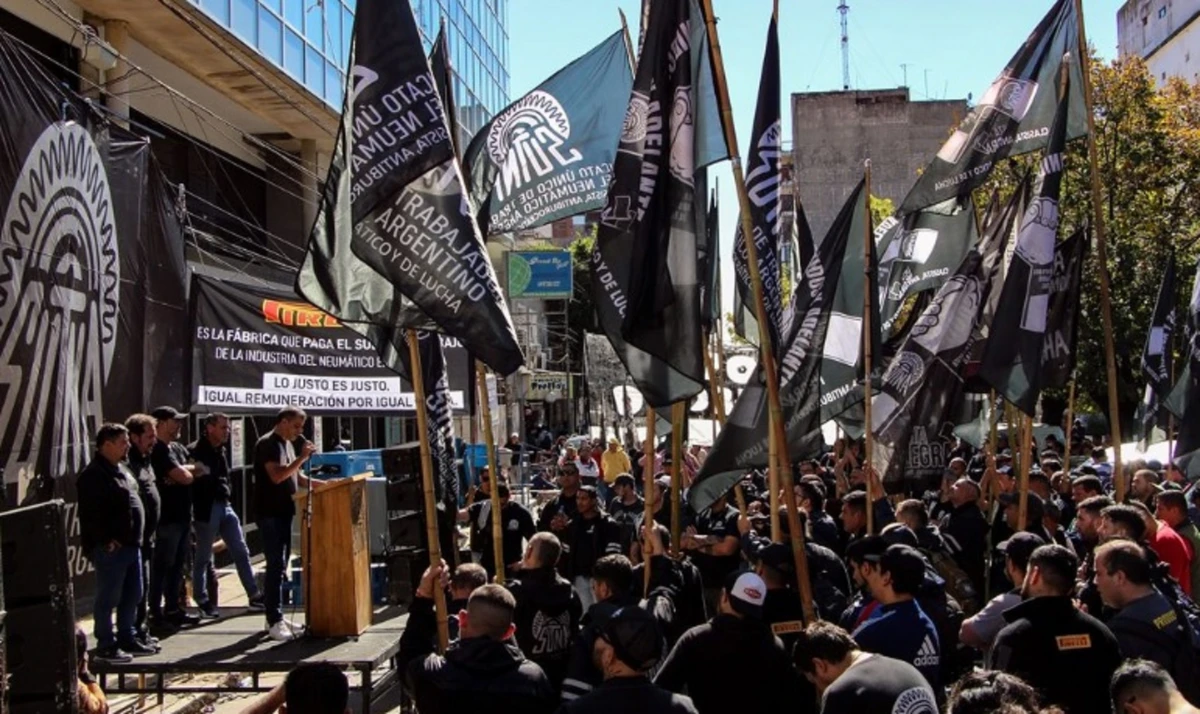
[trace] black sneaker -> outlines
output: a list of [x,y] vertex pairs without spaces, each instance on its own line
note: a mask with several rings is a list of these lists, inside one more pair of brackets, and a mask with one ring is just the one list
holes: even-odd
[[142,633],[138,633],[136,636],[137,641],[144,645],[151,647],[158,647],[160,643],[159,639],[146,632]]
[[178,627],[197,625],[200,621],[199,617],[181,610],[176,612],[164,613],[164,620]]
[[201,619],[216,619],[220,617],[219,609],[209,602],[208,602],[198,604],[199,615]]
[[114,646],[103,648],[96,648],[92,653],[92,658],[96,660],[111,663],[127,663],[132,661],[132,656],[115,645]]
[[247,606],[248,610],[261,611],[265,611],[265,605],[263,595],[258,595],[249,599]]
[[119,643],[119,649],[131,657],[139,657],[157,654],[160,650],[160,648],[146,645],[136,640],[124,641]]

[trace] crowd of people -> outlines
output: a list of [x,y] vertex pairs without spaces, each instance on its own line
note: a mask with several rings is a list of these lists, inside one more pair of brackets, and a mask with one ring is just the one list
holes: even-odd
[[[646,712],[712,712],[785,706],[801,712],[1102,713],[1173,714],[1200,710],[1200,611],[1190,597],[1200,570],[1199,500],[1176,468],[1152,462],[1128,463],[1122,475],[1107,461],[1101,444],[1076,443],[1071,451],[1052,437],[1032,452],[1028,492],[1022,508],[1014,455],[1002,438],[993,451],[955,443],[940,487],[891,495],[861,460],[861,444],[840,442],[823,457],[797,464],[792,473],[814,616],[806,619],[785,517],[772,539],[770,493],[764,474],[748,473],[740,485],[748,503],[744,513],[723,497],[699,513],[670,498],[671,454],[626,452],[617,439],[562,448],[539,508],[518,503],[505,480],[485,473],[459,517],[469,530],[473,563],[432,566],[424,575],[400,644],[407,685],[419,711],[601,711],[616,706]],[[446,588],[455,638],[444,654],[437,653],[434,589]],[[491,488],[500,495],[505,586],[495,584],[490,505]],[[706,453],[690,447],[681,482],[686,490]],[[669,531],[676,507],[683,527],[674,545]],[[1116,503],[1115,482],[1127,478],[1127,499]],[[642,485],[645,468],[656,474],[645,494]],[[648,499],[654,523],[643,523]]]
[[[766,475],[751,472],[738,484],[747,504],[742,512],[725,496],[698,512],[671,497],[671,453],[626,451],[617,439],[562,447],[535,505],[518,499],[505,474],[482,472],[457,518],[469,535],[470,563],[432,565],[423,575],[399,646],[407,689],[422,714],[468,710],[593,712],[615,707],[648,712],[726,712],[734,708],[789,706],[806,713],[1028,712],[1176,714],[1200,705],[1200,610],[1191,598],[1200,586],[1200,495],[1175,467],[1150,461],[1114,469],[1101,445],[1077,444],[1070,450],[1051,438],[1032,453],[1028,492],[1022,499],[1007,443],[983,451],[955,443],[939,487],[890,495],[861,457],[861,444],[841,441],[822,457],[796,464],[791,475],[809,581],[800,586],[785,513],[773,520]],[[220,616],[211,561],[219,542],[230,552],[251,607],[264,610],[269,637],[286,642],[301,631],[282,616],[282,587],[297,485],[310,485],[301,470],[315,448],[303,438],[304,412],[285,408],[254,450],[254,488],[267,565],[262,587],[256,584],[240,523],[229,503],[228,417],[208,415],[196,443],[179,443],[181,414],[163,407],[99,429],[94,460],[78,476],[81,541],[97,572],[93,658],[121,661],[160,650],[154,634]],[[679,469],[685,494],[706,455],[693,446]],[[502,564],[493,556],[492,488],[500,501]],[[438,653],[438,617],[447,617],[452,644]],[[434,612],[435,590],[445,589],[450,615]],[[196,613],[187,609],[184,570],[191,572]],[[1116,502],[1116,484],[1125,478],[1125,501]],[[672,539],[673,514],[682,526]]]

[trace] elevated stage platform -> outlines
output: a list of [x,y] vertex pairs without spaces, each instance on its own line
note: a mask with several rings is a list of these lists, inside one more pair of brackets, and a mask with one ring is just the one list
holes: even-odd
[[[179,694],[238,691],[268,691],[270,687],[260,686],[259,678],[261,674],[286,672],[302,661],[323,661],[359,673],[359,683],[351,688],[361,691],[362,711],[369,714],[374,699],[397,682],[396,656],[399,650],[399,639],[407,619],[400,608],[392,607],[374,612],[371,626],[358,638],[327,638],[305,637],[291,642],[277,643],[267,637],[263,612],[225,608],[221,619],[202,622],[199,626],[185,629],[161,640],[162,651],[156,655],[136,658],[127,663],[92,662],[91,670],[99,678],[102,689],[111,694],[157,694],[160,706],[166,693]],[[172,674],[225,674],[238,673],[250,677],[251,687],[225,685],[196,686],[187,684],[173,687],[169,680]],[[303,612],[285,612],[285,617],[299,624],[304,622]]]

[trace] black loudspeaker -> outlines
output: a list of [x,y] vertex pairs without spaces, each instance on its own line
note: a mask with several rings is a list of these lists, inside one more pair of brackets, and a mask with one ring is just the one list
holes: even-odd
[[422,512],[425,507],[421,479],[417,477],[407,477],[395,480],[389,479],[387,485],[387,508],[389,512],[395,511],[408,512]]
[[76,712],[77,662],[81,653],[76,653],[74,597],[68,566],[64,503],[60,499],[45,503],[0,513],[0,542],[5,601],[5,657],[8,676],[7,694],[10,714],[30,712]]
[[406,549],[396,551],[389,556],[388,561],[389,591],[389,603],[393,605],[407,606],[411,604],[423,573],[428,564],[428,551],[421,549]]
[[390,480],[396,480],[414,476],[419,481],[421,477],[421,462],[419,442],[412,442],[381,450],[381,455],[383,474]]
[[425,521],[420,512],[403,512],[389,511],[389,542],[393,548],[421,548],[426,547]]

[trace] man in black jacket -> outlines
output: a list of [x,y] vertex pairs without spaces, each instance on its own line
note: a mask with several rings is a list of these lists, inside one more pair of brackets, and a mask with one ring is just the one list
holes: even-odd
[[1022,591],[1024,602],[1003,613],[1009,624],[1001,630],[988,657],[987,668],[1008,672],[1023,679],[1039,692],[1047,705],[1059,706],[1068,714],[1101,714],[1112,711],[1108,690],[1109,681],[1122,660],[1117,640],[1101,622],[1077,609],[1072,602],[1078,560],[1072,552],[1059,545],[1045,545],[1038,548],[1030,558]]
[[436,623],[432,588],[441,586],[441,577],[446,568],[444,562],[425,571],[411,606],[408,621],[400,642],[400,658],[405,668],[409,688],[420,714],[455,714],[459,712],[486,712],[500,714],[548,714],[557,703],[555,692],[540,666],[525,658],[515,641],[513,620],[516,604],[511,593],[502,586],[491,584],[480,587],[471,594],[465,613],[460,614],[460,638],[451,644],[444,656],[435,653]]
[[662,650],[662,636],[654,616],[634,604],[618,610],[607,620],[595,639],[593,658],[603,674],[603,683],[586,695],[565,703],[558,714],[614,714],[628,712],[643,714],[697,714],[690,697],[671,693],[650,682],[646,675],[660,659]]
[[[140,554],[145,517],[136,480],[124,464],[130,444],[127,428],[119,424],[103,424],[96,434],[97,454],[77,478],[78,506],[81,546],[96,570],[96,595],[94,601],[94,634],[97,644],[93,658],[125,663],[134,655],[154,654],[155,650],[137,641],[135,627],[136,610],[143,588]],[[113,631],[112,614],[115,607],[117,611],[117,631]]]
[[[719,601],[719,614],[708,623],[692,628],[676,643],[655,678],[656,684],[676,693],[687,691],[700,714],[725,714],[736,711],[768,711],[776,709],[781,701],[797,703],[795,711],[816,711],[814,702],[802,694],[803,684],[779,638],[774,635],[762,620],[767,585],[755,573],[743,572],[729,575]],[[771,686],[740,687],[734,683],[769,682]]]
[[982,595],[985,591],[987,540],[989,528],[987,521],[978,504],[981,494],[978,484],[969,478],[959,478],[950,488],[943,505],[947,507],[942,518],[940,531],[950,549],[951,555],[971,580],[977,593]]
[[624,607],[637,604],[637,599],[632,596],[633,572],[629,559],[622,555],[607,555],[596,562],[593,572],[592,585],[596,601],[582,617],[581,629],[572,646],[565,679],[562,684],[562,700],[567,702],[585,695],[603,681],[602,674],[594,662],[593,649],[597,639],[612,614]]
[[558,690],[566,674],[571,642],[578,632],[583,609],[576,591],[569,581],[557,574],[556,567],[563,550],[557,538],[552,533],[536,533],[529,542],[518,573],[519,578],[508,582],[508,587],[515,599],[516,641],[523,652],[543,669],[553,687]]
[[591,581],[592,569],[596,561],[605,555],[621,553],[621,528],[607,515],[600,508],[597,492],[594,486],[582,486],[576,494],[577,513],[571,520],[561,539],[563,558],[560,570],[574,586],[582,604],[585,609],[593,603]]
[[141,553],[142,595],[139,599],[135,623],[138,641],[150,648],[158,648],[158,640],[150,634],[148,619],[148,584],[150,580],[150,565],[153,559],[156,532],[161,508],[161,501],[150,460],[151,453],[157,438],[155,431],[156,422],[153,417],[145,414],[133,414],[125,420],[125,427],[129,431],[130,445],[127,463],[137,482],[144,515],[143,535]]

